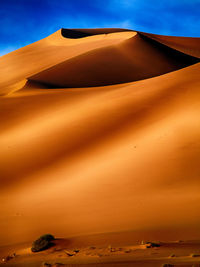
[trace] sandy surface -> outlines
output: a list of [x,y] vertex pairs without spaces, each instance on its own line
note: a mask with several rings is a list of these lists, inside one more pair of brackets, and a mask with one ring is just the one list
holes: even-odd
[[[200,241],[184,241],[162,242],[156,243],[159,247],[150,247],[143,241],[142,242],[125,243],[116,239],[120,237],[123,239],[123,234],[122,234],[99,235],[67,239],[59,239],[54,241],[54,245],[47,250],[36,253],[31,253],[30,244],[18,245],[7,247],[6,251],[12,258],[11,258],[5,262],[0,263],[0,266],[15,267],[25,267],[31,266],[40,267],[45,266],[45,263],[50,265],[47,267],[88,266],[137,266],[160,267],[164,264],[171,264],[170,267],[200,267]],[[91,246],[92,240],[96,242],[97,246]],[[5,260],[5,255],[1,254],[1,260]],[[108,239],[113,243],[108,244]],[[16,256],[12,256],[14,252]],[[118,246],[116,243],[117,240]]]
[[[48,232],[60,237],[85,236],[96,233],[102,233],[131,231],[132,235],[120,235],[119,240],[124,246],[143,240],[157,240],[165,242],[177,240],[200,240],[200,183],[199,179],[200,171],[200,89],[199,38],[166,37],[116,29],[100,30],[77,32],[59,31],[44,39],[6,55],[0,58],[0,114],[2,123],[0,125],[0,184],[0,246],[31,242],[38,236]],[[128,256],[119,254],[120,261],[126,261]],[[91,245],[97,246],[98,237]],[[185,256],[192,253],[189,248]],[[133,261],[135,256],[129,257]],[[89,246],[86,241],[85,247]]]

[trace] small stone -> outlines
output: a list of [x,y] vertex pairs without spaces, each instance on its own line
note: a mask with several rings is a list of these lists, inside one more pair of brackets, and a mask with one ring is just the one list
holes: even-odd
[[151,244],[147,243],[149,244],[145,244],[146,248],[152,248]]
[[146,242],[145,246],[146,244],[146,248],[151,248],[160,247],[160,244],[159,243],[147,242]]
[[68,256],[70,257],[75,255],[77,253],[72,253],[68,251],[64,250],[66,251],[64,251],[67,255]]
[[130,253],[131,251],[131,249],[126,250],[123,252],[127,253]]
[[189,256],[194,257],[200,257],[200,254],[192,254]]

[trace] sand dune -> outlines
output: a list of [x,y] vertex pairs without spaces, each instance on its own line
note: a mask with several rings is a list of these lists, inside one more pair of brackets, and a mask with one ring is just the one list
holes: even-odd
[[184,53],[195,57],[200,58],[200,53],[199,49],[200,45],[200,39],[198,38],[179,37],[169,36],[165,36],[152,34],[144,33],[139,33],[143,36],[145,36],[154,40],[170,47],[174,49]]
[[77,87],[100,86],[129,82],[157,76],[171,71],[179,69],[198,62],[198,59],[186,55],[162,45],[151,41],[151,39],[145,39],[137,34],[133,37],[114,45],[105,47],[90,51],[61,63],[31,77],[28,79],[56,87]]
[[115,44],[120,42],[135,35],[135,32],[127,32],[127,31],[119,33],[96,35],[90,37],[78,39],[67,39],[62,36],[61,29],[59,31],[44,39],[32,44],[10,53],[4,56],[0,57],[0,95],[4,95],[17,90],[22,87],[22,82],[24,85],[30,75],[31,76],[52,66],[59,64],[59,63],[88,51],[102,47]]
[[198,45],[199,39],[179,38],[174,39],[157,36],[153,39],[146,34],[123,30],[83,30],[87,37],[76,38],[66,38],[70,31],[60,31],[40,41],[4,56],[0,59],[1,83],[0,114],[3,122],[0,126],[1,132],[0,171],[1,186],[0,193],[1,208],[0,213],[1,245],[33,240],[38,235],[49,232],[61,237],[112,232],[132,231],[131,238],[136,240],[148,238],[164,240],[181,239],[200,239],[199,153],[200,149],[200,126],[199,117],[200,81],[199,77],[200,65],[198,57]]

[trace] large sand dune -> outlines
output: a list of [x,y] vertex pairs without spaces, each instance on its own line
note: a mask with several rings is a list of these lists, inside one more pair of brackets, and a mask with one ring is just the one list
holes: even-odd
[[198,62],[196,58],[184,54],[137,34],[135,36],[112,46],[107,46],[87,52],[67,60],[29,78],[31,80],[39,82],[50,86],[67,88],[77,87],[102,86],[128,82],[154,77],[171,71],[179,69]]
[[42,40],[13,52],[0,58],[0,108],[1,124],[0,177],[1,181],[0,196],[1,205],[0,220],[1,245],[28,241],[45,232],[49,232],[64,237],[97,233],[133,231],[132,239],[154,238],[162,240],[183,239],[200,239],[200,182],[199,178],[200,172],[200,87],[199,38],[168,37],[158,36],[119,29],[79,30],[61,30]]

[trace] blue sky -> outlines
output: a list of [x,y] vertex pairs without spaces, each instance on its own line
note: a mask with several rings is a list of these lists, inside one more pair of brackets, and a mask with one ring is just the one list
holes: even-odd
[[187,36],[200,37],[200,0],[0,0],[0,55],[2,55],[26,45],[43,38],[61,28],[86,28],[109,27],[121,27],[141,31],[167,35]]

